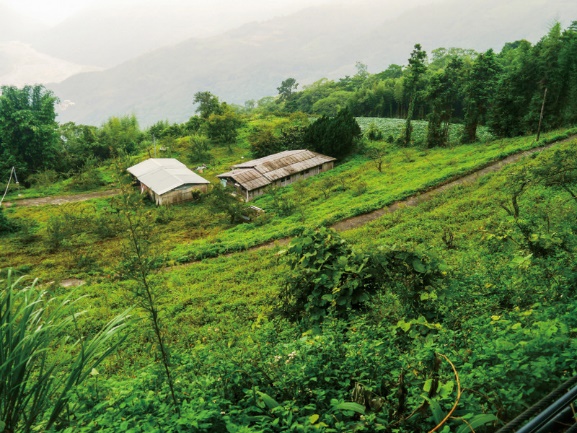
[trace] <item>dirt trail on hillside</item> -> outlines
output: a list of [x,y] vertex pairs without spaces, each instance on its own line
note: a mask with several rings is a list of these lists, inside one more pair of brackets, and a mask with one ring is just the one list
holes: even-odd
[[356,228],[366,224],[388,213],[394,212],[400,208],[411,206],[416,206],[421,203],[430,199],[435,195],[441,192],[459,185],[473,183],[485,174],[501,170],[504,166],[518,161],[524,157],[544,150],[551,147],[574,139],[576,135],[569,138],[540,147],[514,154],[496,162],[490,163],[486,166],[471,173],[431,188],[427,191],[393,203],[383,208],[364,214],[346,219],[338,222],[330,227],[338,231],[344,231]]
[[84,201],[97,198],[103,198],[113,196],[119,193],[119,190],[113,190],[102,191],[65,196],[56,196],[26,199],[17,200],[10,202],[4,202],[2,205],[7,207],[12,206],[25,207],[30,206],[53,205],[60,205],[66,203]]

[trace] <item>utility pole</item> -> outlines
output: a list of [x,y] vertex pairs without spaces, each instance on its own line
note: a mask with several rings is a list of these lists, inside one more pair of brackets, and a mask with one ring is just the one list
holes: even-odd
[[0,206],[1,206],[3,201],[7,194],[13,177],[14,177],[16,186],[17,185],[19,185],[19,182],[16,173],[15,167],[13,166],[10,172],[10,176],[4,193],[0,200]]
[[540,115],[537,134],[536,141],[539,141],[540,137],[542,122],[543,117],[547,93],[548,89],[546,88],[545,87],[542,105]]

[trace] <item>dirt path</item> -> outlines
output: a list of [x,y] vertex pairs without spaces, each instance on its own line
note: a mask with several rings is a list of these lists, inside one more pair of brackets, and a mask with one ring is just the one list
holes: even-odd
[[64,196],[55,196],[38,198],[17,200],[10,202],[4,202],[2,206],[16,206],[21,207],[30,206],[53,205],[58,205],[66,203],[84,201],[97,198],[109,197],[118,194],[119,190],[114,190],[100,191],[89,193],[80,194]]
[[410,206],[416,206],[421,203],[430,199],[435,195],[441,192],[459,185],[471,183],[477,180],[482,176],[488,173],[498,171],[507,165],[518,161],[522,158],[567,141],[574,139],[574,136],[567,139],[511,155],[501,160],[489,164],[483,168],[477,170],[472,173],[433,187],[427,191],[410,197],[404,200],[395,202],[388,206],[368,213],[346,219],[338,222],[330,227],[338,231],[344,231],[356,228],[375,220],[388,213],[394,212],[400,208]]

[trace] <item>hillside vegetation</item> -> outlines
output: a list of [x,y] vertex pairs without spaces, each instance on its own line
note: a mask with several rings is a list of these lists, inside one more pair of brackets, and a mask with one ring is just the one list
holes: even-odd
[[[18,173],[20,184],[10,183],[5,200],[15,205],[0,207],[1,346],[0,385],[0,431],[127,432],[272,432],[279,431],[488,432],[495,431],[577,372],[576,350],[577,308],[576,226],[577,142],[572,99],[565,96],[577,88],[572,63],[538,63],[544,50],[561,58],[575,46],[577,30],[555,27],[538,45],[513,44],[500,54],[454,51],[428,63],[417,45],[406,68],[394,67],[373,77],[360,64],[357,76],[317,85],[324,97],[311,101],[312,87],[298,92],[294,78],[283,81],[277,97],[242,110],[207,92],[196,92],[197,114],[181,125],[160,121],[143,132],[134,116],[111,118],[100,127],[55,122],[55,95],[40,86],[4,87],[0,102],[0,170],[8,175]],[[218,186],[217,175],[236,163],[264,154],[305,147],[339,157],[335,169],[268,193],[251,202],[265,212],[253,215],[246,204]],[[178,206],[155,207],[126,174],[127,167],[153,156],[178,157],[213,183],[212,191]],[[432,190],[512,154],[552,145],[475,181],[455,185],[411,206],[402,206],[363,226],[337,233],[330,225]],[[550,80],[532,88],[474,94],[484,101],[476,106],[470,76],[486,60],[496,67],[487,88],[506,89],[530,71],[534,80],[542,73]],[[75,194],[115,188],[114,197],[52,205],[18,206],[19,198]],[[403,97],[391,108],[404,118],[364,117],[392,107],[356,98],[388,81]],[[546,105],[540,131],[534,118],[544,85],[559,97]],[[345,91],[348,102],[333,114],[316,110],[330,107]],[[513,95],[523,100],[507,112],[502,98]],[[515,128],[502,129],[505,114]]]

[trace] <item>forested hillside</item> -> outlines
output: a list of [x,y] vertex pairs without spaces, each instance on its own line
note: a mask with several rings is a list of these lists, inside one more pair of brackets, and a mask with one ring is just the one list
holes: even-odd
[[455,46],[484,52],[490,48],[500,52],[506,42],[524,38],[533,43],[539,40],[545,29],[558,19],[566,27],[577,14],[577,3],[570,0],[511,0],[506,3],[496,0],[481,0],[469,1],[451,0],[435,1],[432,5],[415,7],[400,16],[392,1],[370,0],[311,8],[300,12],[266,21],[251,23],[211,38],[186,40],[177,45],[163,48],[130,60],[105,71],[74,76],[63,82],[48,86],[63,100],[70,100],[75,104],[59,112],[61,120],[100,125],[107,117],[135,114],[146,127],[161,119],[177,122],[184,122],[193,112],[190,95],[208,90],[230,103],[240,104],[272,95],[283,80],[291,76],[303,85],[310,85],[323,77],[332,80],[355,73],[355,62],[361,62],[374,72],[386,69],[389,64],[403,64],[415,43],[420,43],[427,52],[442,47],[449,49]]
[[[577,188],[577,59],[577,27],[556,24],[536,43],[513,41],[500,50],[440,49],[428,52],[418,44],[406,55],[408,61],[372,75],[361,62],[354,75],[302,87],[289,75],[278,83],[277,94],[239,107],[206,90],[189,95],[198,110],[184,123],[160,120],[143,130],[136,116],[112,116],[99,127],[59,121],[55,111],[58,97],[43,86],[3,87],[0,97],[0,179],[10,180],[0,200],[0,432],[151,432],[494,432],[577,372],[576,224]],[[305,148],[338,158],[335,168],[281,188],[274,186],[248,204],[216,178],[235,164],[285,150]],[[152,157],[178,158],[213,183],[211,191],[175,206],[156,206],[135,184],[125,168]],[[576,423],[570,410],[559,432]],[[42,203],[50,196],[57,205]]]

